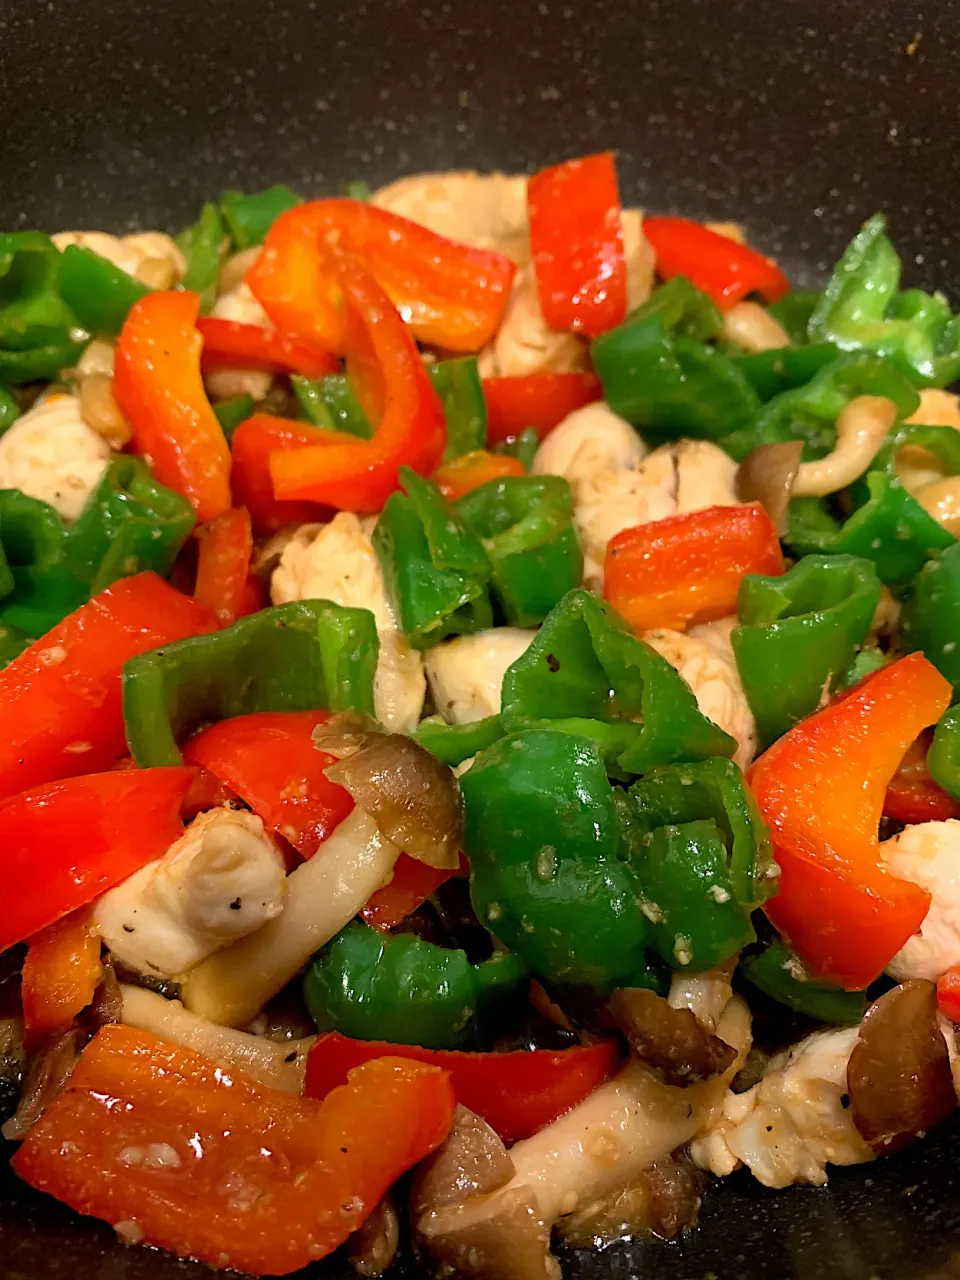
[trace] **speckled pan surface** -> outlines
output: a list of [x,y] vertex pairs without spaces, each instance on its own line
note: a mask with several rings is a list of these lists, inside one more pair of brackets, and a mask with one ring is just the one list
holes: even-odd
[[[254,188],[279,180],[316,195],[358,176],[376,183],[406,171],[464,166],[521,169],[600,147],[618,147],[625,196],[654,208],[745,221],[755,241],[779,256],[799,283],[815,282],[866,214],[885,208],[905,256],[910,283],[941,287],[960,302],[960,0],[923,5],[865,0],[410,0],[332,5],[324,0],[152,0],[0,0],[0,227],[178,227],[193,217],[202,200],[232,186]],[[707,1192],[700,1231],[678,1244],[629,1246],[567,1258],[566,1280],[742,1280],[937,1280],[960,1276],[960,1125],[952,1124],[895,1160],[836,1173],[827,1190],[771,1193],[739,1174]],[[5,1169],[0,1175],[0,1277],[7,1280],[168,1280],[213,1274],[146,1251],[119,1247],[106,1227],[79,1219],[20,1184]]]

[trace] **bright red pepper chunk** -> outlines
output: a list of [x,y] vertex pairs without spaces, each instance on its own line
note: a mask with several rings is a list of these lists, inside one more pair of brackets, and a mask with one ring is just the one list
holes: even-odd
[[312,377],[320,377],[337,372],[340,363],[333,354],[314,343],[259,326],[213,317],[201,317],[195,325],[203,340],[202,367],[204,371],[225,367],[254,369],[275,373],[294,373]]
[[790,290],[789,281],[776,263],[754,250],[714,231],[700,223],[677,217],[649,217],[644,219],[643,230],[656,255],[656,271],[665,281],[681,274],[712,299],[721,310],[728,310],[751,293],[758,293],[768,302],[776,302]]
[[960,818],[960,804],[944,791],[932,778],[926,764],[926,758],[932,739],[932,731],[925,730],[909,748],[887,789],[883,811],[885,817],[908,825],[930,821],[943,821]]
[[469,874],[469,866],[465,857],[461,852],[459,870],[453,871],[430,867],[404,853],[395,864],[391,881],[373,895],[361,913],[365,921],[372,926],[382,929],[392,928],[406,918],[453,876],[464,877]]
[[603,152],[544,169],[529,180],[527,197],[532,255],[541,310],[548,325],[557,330],[571,330],[593,338],[622,322],[627,308],[627,275],[621,223],[621,207],[613,152]]
[[602,399],[602,386],[594,373],[547,373],[533,375],[484,378],[483,389],[488,413],[487,444],[494,445],[520,435],[526,428],[533,428],[541,440],[569,414],[590,403]]
[[878,826],[888,785],[905,752],[923,728],[937,721],[951,701],[951,686],[921,654],[914,653],[874,673],[841,698],[802,721],[772,745],[751,769],[750,783],[763,817],[771,829],[780,874],[777,896],[766,902],[765,912],[816,976],[834,980],[849,989],[861,989],[873,981],[921,924],[929,908],[930,894],[920,886],[896,877],[881,863]]
[[279,449],[299,449],[317,443],[315,427],[261,413],[253,415],[239,425],[232,437],[232,485],[235,503],[249,510],[255,532],[263,537],[290,526],[329,520],[330,508],[306,501],[281,501],[274,497],[269,461],[271,453]]
[[194,597],[197,601],[213,610],[221,627],[230,626],[242,613],[254,548],[250,515],[245,508],[233,508],[196,530],[199,547],[197,576]]

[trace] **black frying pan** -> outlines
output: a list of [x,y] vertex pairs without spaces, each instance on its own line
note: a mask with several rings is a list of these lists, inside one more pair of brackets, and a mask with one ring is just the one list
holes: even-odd
[[[960,302],[959,2],[920,4],[880,0],[372,0],[160,0],[139,8],[123,0],[0,0],[0,228],[176,228],[193,219],[202,201],[232,186],[254,189],[278,180],[315,195],[361,176],[375,184],[407,171],[461,167],[523,169],[603,147],[619,148],[624,196],[655,209],[745,221],[756,244],[777,255],[798,284],[816,283],[862,219],[879,208],[888,211],[912,284],[943,288]],[[950,1124],[897,1158],[832,1174],[829,1189],[768,1192],[743,1174],[709,1188],[698,1232],[673,1245],[645,1244],[566,1256],[566,1280],[643,1276],[647,1280],[912,1280],[960,1277],[960,1124]],[[5,1169],[0,1174],[0,1276],[5,1280],[199,1280],[207,1269],[116,1243],[112,1231],[30,1191]]]

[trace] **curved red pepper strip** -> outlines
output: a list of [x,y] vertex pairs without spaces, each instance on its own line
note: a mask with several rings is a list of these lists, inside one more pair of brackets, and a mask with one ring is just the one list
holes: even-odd
[[603,152],[544,169],[529,180],[527,192],[531,250],[541,311],[548,325],[557,330],[571,330],[592,338],[623,322],[627,305],[627,275],[621,223],[621,208],[613,152]]
[[236,506],[244,506],[250,513],[255,532],[261,536],[275,533],[289,526],[329,520],[330,508],[306,501],[279,501],[274,496],[269,463],[270,455],[277,449],[298,449],[317,442],[317,430],[305,424],[264,414],[256,414],[239,425],[232,437],[232,468],[231,479]]
[[382,929],[392,928],[410,915],[445,882],[455,876],[464,877],[469,876],[469,863],[461,852],[458,871],[433,868],[403,853],[395,864],[392,878],[389,883],[375,893],[361,912],[363,919],[371,926]]
[[411,333],[377,281],[354,262],[341,256],[335,263],[344,306],[346,352],[351,379],[369,419],[377,425],[372,440],[360,440],[335,431],[316,429],[312,438],[318,443],[305,448],[276,451],[269,458],[275,498],[316,501],[338,509],[369,513],[379,512],[388,496],[399,487],[398,469],[403,464],[429,476],[440,462],[447,439],[443,407],[428,376]]
[[255,325],[213,317],[200,317],[196,326],[203,340],[202,367],[204,371],[223,367],[256,369],[274,373],[296,373],[311,377],[319,377],[338,372],[339,362],[335,356],[316,344]]
[[508,477],[521,477],[527,475],[523,465],[518,458],[491,453],[485,450],[475,450],[443,465],[435,471],[432,478],[449,502],[456,502],[459,498],[491,481]]
[[240,616],[246,590],[254,547],[250,515],[245,508],[236,507],[198,528],[195,535],[198,541],[198,564],[194,598],[214,612],[221,627],[229,626]]
[[942,1014],[956,1023],[960,1023],[960,965],[948,970],[938,979],[937,986],[938,1004]]
[[908,825],[930,821],[943,821],[960,818],[960,804],[944,791],[932,778],[927,768],[926,759],[933,735],[926,729],[910,747],[887,789],[883,811],[885,817]]
[[47,1037],[68,1028],[79,1013],[90,1004],[103,973],[99,935],[90,927],[90,911],[85,909],[66,915],[30,938],[22,969],[21,1000],[23,1010],[25,1041],[28,1049],[33,1050]]
[[611,1040],[560,1050],[525,1050],[503,1053],[480,1053],[426,1049],[416,1046],[354,1040],[334,1032],[319,1037],[308,1054],[305,1085],[305,1096],[321,1098],[346,1081],[351,1070],[373,1059],[402,1057],[438,1067],[449,1073],[457,1102],[479,1115],[508,1143],[531,1136],[584,1099],[615,1071],[620,1059],[620,1047]]
[[665,281],[681,274],[711,298],[721,310],[727,310],[751,293],[757,292],[768,302],[776,302],[790,290],[789,280],[775,263],[754,250],[693,221],[672,217],[646,217],[643,222],[643,233],[655,252],[657,274]]
[[520,435],[526,428],[534,428],[541,440],[570,413],[590,403],[602,399],[602,388],[596,374],[588,373],[555,373],[487,378],[482,383],[488,415],[487,444],[491,446]]
[[230,451],[220,425],[207,398],[200,369],[202,341],[196,329],[200,297],[192,292],[152,292],[138,301],[131,310],[117,341],[113,388],[118,405],[132,425],[134,450],[147,459],[158,481],[184,495],[194,507],[200,520],[212,520],[230,508]]
[[921,654],[914,653],[874,673],[841,698],[795,726],[769,748],[751,769],[750,784],[764,819],[771,828],[780,875],[777,896],[766,902],[765,912],[816,976],[826,977],[850,989],[862,989],[882,973],[892,957],[919,928],[929,908],[930,895],[919,886],[896,877],[881,862],[877,831],[887,787],[905,752],[923,728],[936,722],[951,702],[951,686]]
[[326,258],[332,245],[350,255],[374,276],[419,341],[452,351],[473,352],[488,343],[500,325],[515,273],[514,263],[504,255],[459,244],[372,204],[346,199],[327,199],[300,205],[282,214],[270,228],[262,253],[246,277],[251,289],[280,330],[338,352],[346,350],[342,320],[338,310],[339,286]]

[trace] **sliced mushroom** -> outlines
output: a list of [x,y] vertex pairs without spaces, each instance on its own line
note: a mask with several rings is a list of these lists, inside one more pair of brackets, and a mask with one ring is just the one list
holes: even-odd
[[399,1241],[399,1224],[397,1212],[392,1197],[388,1194],[380,1202],[362,1225],[347,1241],[348,1261],[354,1272],[365,1277],[378,1277],[390,1266],[395,1256]]
[[738,496],[745,502],[758,501],[765,508],[780,535],[786,531],[789,504],[800,465],[803,445],[800,440],[759,446],[751,451],[740,465],[736,482]]
[[73,1027],[47,1041],[29,1060],[25,1076],[19,1105],[13,1117],[0,1127],[0,1134],[9,1141],[20,1141],[40,1116],[45,1108],[59,1092],[77,1064],[81,1051],[89,1036],[79,1028]]
[[7,1120],[17,1109],[26,1058],[23,1040],[23,1025],[20,1017],[11,1016],[0,1018],[0,1123]]
[[906,1145],[948,1116],[957,1105],[947,1048],[938,1023],[936,989],[932,982],[916,980],[903,983],[879,998],[867,1011],[848,1063],[847,1078],[853,1120],[860,1135],[877,1153],[889,1153]]
[[668,1156],[652,1165],[627,1184],[561,1219],[558,1228],[565,1242],[574,1247],[597,1247],[625,1238],[652,1234],[669,1240],[695,1225],[700,1199],[698,1173],[689,1160]]
[[554,1280],[560,1273],[549,1252],[549,1226],[538,1215],[533,1191],[523,1186],[502,1192],[514,1174],[513,1163],[498,1135],[483,1121],[464,1107],[458,1107],[451,1133],[431,1159],[421,1166],[411,1193],[411,1212],[417,1244],[432,1264],[434,1273],[441,1276],[469,1276],[479,1280]]
[[653,1070],[668,1085],[683,1086],[709,1079],[726,1071],[736,1058],[736,1050],[717,1036],[707,1031],[689,1008],[673,1008],[666,999],[645,988],[625,988],[615,991],[606,1006],[626,1038],[632,1053],[637,1060]]

